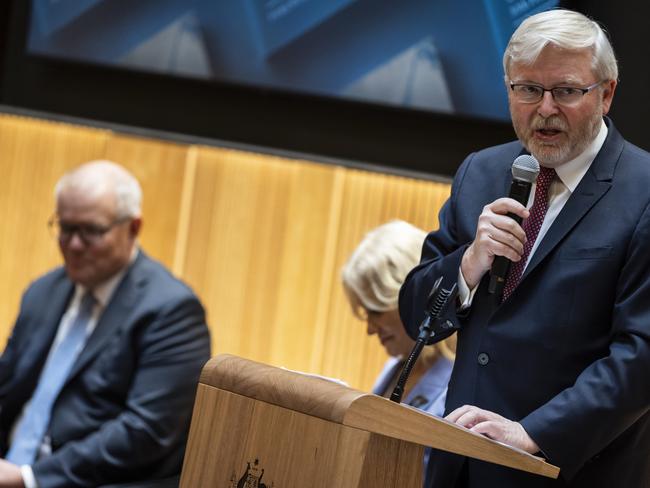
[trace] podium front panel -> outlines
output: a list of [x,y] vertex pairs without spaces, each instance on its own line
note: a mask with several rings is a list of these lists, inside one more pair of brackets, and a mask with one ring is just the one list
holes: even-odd
[[339,488],[375,486],[409,488],[422,487],[422,446],[379,435],[267,403],[203,384],[199,384],[181,481],[181,488],[219,487],[236,488],[286,488],[290,487]]

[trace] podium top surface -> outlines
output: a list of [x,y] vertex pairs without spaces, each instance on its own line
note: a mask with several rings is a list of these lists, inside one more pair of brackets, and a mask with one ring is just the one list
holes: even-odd
[[202,384],[340,424],[393,438],[415,443],[507,466],[556,479],[560,469],[542,459],[515,448],[498,442],[437,417],[430,415],[412,407],[396,403],[373,394],[358,391],[326,379],[271,366],[227,354],[221,354],[211,359],[204,367],[200,379]]
[[320,418],[342,424],[346,413],[354,401],[364,396],[371,397],[376,395],[359,391],[323,378],[271,366],[227,354],[220,354],[209,361],[203,369],[200,379],[201,383]]

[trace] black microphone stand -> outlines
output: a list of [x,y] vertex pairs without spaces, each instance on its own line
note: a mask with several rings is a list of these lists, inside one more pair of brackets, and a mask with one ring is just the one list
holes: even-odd
[[[408,358],[405,363],[396,385],[389,399],[400,404],[402,398],[405,386],[412,369],[416,362],[424,346],[431,343],[436,333],[435,329],[441,312],[445,309],[448,303],[455,300],[457,295],[457,284],[455,283],[448,289],[441,288],[442,276],[436,280],[427,300],[426,313],[425,318],[420,326],[420,332],[415,344]],[[451,328],[446,323],[442,325],[443,330]]]

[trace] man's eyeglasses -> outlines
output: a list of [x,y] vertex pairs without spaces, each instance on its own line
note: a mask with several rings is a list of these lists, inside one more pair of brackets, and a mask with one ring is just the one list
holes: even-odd
[[543,97],[545,92],[551,92],[552,96],[556,103],[567,106],[577,105],[585,95],[600,85],[602,81],[593,84],[585,88],[563,86],[559,86],[548,89],[539,85],[522,83],[516,83],[510,80],[510,87],[516,100],[523,103],[538,103]]
[[129,220],[129,217],[124,217],[117,219],[107,226],[103,226],[92,224],[72,224],[60,221],[55,215],[48,220],[48,227],[50,231],[60,242],[65,243],[69,241],[75,233],[87,245],[97,244],[103,237],[108,232],[114,227]]

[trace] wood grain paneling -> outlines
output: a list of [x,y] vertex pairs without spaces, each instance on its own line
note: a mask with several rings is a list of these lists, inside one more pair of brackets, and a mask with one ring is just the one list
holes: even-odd
[[51,237],[47,228],[47,221],[54,211],[53,188],[59,177],[67,170],[87,160],[103,156],[108,135],[106,131],[91,129],[12,116],[0,116],[0,166],[2,174],[2,190],[0,194],[0,274],[3,278],[0,283],[0,348],[4,345],[18,311],[20,296],[30,282],[60,262],[56,240]]
[[189,146],[123,135],[112,134],[108,140],[104,158],[118,162],[134,174],[141,184],[143,192],[143,225],[140,240],[142,246],[149,255],[161,261],[171,269],[173,265],[175,251],[179,237],[179,222],[185,175],[185,164],[188,157]]
[[226,352],[275,365],[338,377],[358,388],[369,389],[387,356],[374,337],[366,337],[365,324],[353,318],[340,284],[340,268],[367,231],[391,219],[400,218],[426,229],[437,227],[437,212],[448,195],[450,185],[334,166],[213,147],[189,146],[82,127],[5,115],[0,117],[0,162],[6,186],[0,194],[0,270],[7,279],[0,281],[0,345],[4,343],[16,314],[20,296],[28,282],[60,262],[56,243],[47,233],[46,222],[53,210],[52,186],[63,172],[90,159],[111,159],[127,167],[140,181],[144,191],[142,246],[152,256],[162,261],[196,290],[207,308],[214,353]]
[[294,368],[307,368],[312,352],[312,339],[327,250],[332,199],[335,193],[337,168],[212,148],[202,148],[198,154],[193,203],[189,228],[189,241],[184,276],[203,295],[213,327],[215,352],[237,351],[243,356]]
[[330,274],[336,276],[335,284],[330,289],[331,296],[326,323],[328,330],[324,335],[322,364],[315,368],[323,374],[343,379],[356,387],[369,390],[386,358],[386,354],[375,336],[368,338],[365,334],[367,324],[353,317],[340,284],[340,271],[347,259],[366,233],[378,225],[397,218],[407,221],[424,229],[437,228],[437,213],[442,203],[449,196],[449,185],[445,184],[369,172],[348,170],[346,174],[341,206],[341,214],[335,248],[336,257]]

